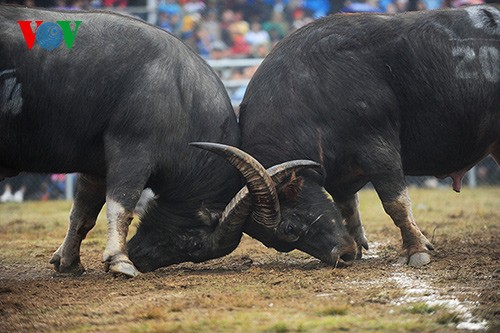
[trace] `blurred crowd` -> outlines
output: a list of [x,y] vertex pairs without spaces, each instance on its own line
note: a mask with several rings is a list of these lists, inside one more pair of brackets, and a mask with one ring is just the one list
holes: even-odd
[[471,4],[483,3],[483,0],[369,0],[358,2],[349,0],[345,1],[341,0],[334,1],[324,0],[225,0],[161,0],[157,8],[157,25],[183,40],[206,59],[264,57],[276,43],[295,30],[320,17],[336,12],[381,12],[394,13],[412,10],[436,9],[443,7],[456,7]]
[[[487,2],[495,2],[495,0],[156,0],[156,25],[181,39],[197,52],[205,59],[264,57],[276,43],[290,33],[317,18],[336,12],[381,12],[394,13],[417,10],[434,9],[445,7],[456,7]],[[126,9],[135,6],[147,6],[147,0],[52,0],[52,7],[71,10],[101,8],[133,12]],[[23,0],[26,6],[42,6],[50,0]]]

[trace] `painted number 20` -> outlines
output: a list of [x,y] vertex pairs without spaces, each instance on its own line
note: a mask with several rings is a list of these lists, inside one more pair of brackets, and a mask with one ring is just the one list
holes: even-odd
[[[479,79],[481,74],[483,75],[486,80],[495,83],[500,80],[500,55],[497,48],[490,46],[481,46],[477,55],[472,47],[464,46],[466,47],[458,47],[453,49],[453,56],[460,59],[455,71],[458,78],[463,79]],[[477,60],[477,58],[481,67],[481,71],[477,70],[475,65]]]

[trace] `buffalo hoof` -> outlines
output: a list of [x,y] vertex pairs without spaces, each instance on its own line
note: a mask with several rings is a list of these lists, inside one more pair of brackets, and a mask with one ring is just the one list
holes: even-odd
[[434,247],[428,240],[424,235],[421,235],[416,246],[408,246],[398,261],[398,263],[402,264],[406,264],[413,267],[421,267],[430,263],[431,257],[428,251],[433,251]]
[[111,272],[125,275],[129,277],[135,277],[140,274],[138,270],[134,267],[132,263],[124,262],[120,262],[110,265],[109,270]]
[[424,252],[418,252],[408,257],[404,256],[401,256],[398,260],[398,264],[404,265],[407,264],[408,266],[417,267],[421,267],[430,263],[431,261],[431,257],[428,253]]
[[421,267],[430,263],[431,259],[430,255],[428,253],[422,252],[421,252],[411,255],[408,261],[408,265],[414,267]]
[[64,260],[56,251],[52,257],[49,264],[53,264],[56,271],[60,273],[76,275],[80,275],[84,273],[85,269],[81,263],[79,258],[71,260]]
[[357,228],[349,232],[350,234],[353,238],[357,245],[357,250],[356,259],[358,260],[362,258],[362,251],[364,247],[365,251],[369,249],[368,241],[365,235],[364,229],[361,225]]
[[365,236],[363,234],[363,238],[358,240],[359,239],[355,239],[357,245],[357,249],[356,260],[358,260],[362,259],[363,249],[364,248],[365,250],[369,250],[369,247],[368,242]]
[[127,259],[123,258],[124,259],[114,260],[110,261],[112,262],[105,261],[105,271],[108,272],[108,271],[115,274],[122,274],[128,277],[135,277],[140,274],[131,261]]

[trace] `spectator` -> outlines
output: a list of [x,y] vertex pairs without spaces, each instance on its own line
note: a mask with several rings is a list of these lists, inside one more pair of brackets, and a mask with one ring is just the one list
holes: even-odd
[[392,14],[405,12],[408,11],[409,5],[409,1],[407,0],[395,0],[387,6],[387,12]]
[[210,36],[208,32],[203,27],[199,26],[195,30],[194,34],[196,49],[198,53],[202,58],[207,59],[210,57],[211,51],[211,45],[213,41]]
[[49,187],[50,197],[60,199],[64,198],[66,182],[66,174],[52,174],[50,178],[51,187],[50,185]]
[[165,12],[159,9],[158,14],[156,25],[160,27],[160,28],[169,32],[172,32],[172,29],[169,20],[169,15]]
[[232,46],[232,38],[230,28],[232,24],[233,24],[235,20],[235,16],[233,11],[229,9],[223,12],[222,16],[222,20],[220,24],[221,34],[221,39],[226,45],[231,46]]
[[175,12],[168,13],[160,9],[158,17],[157,25],[161,28],[167,31],[180,38],[182,34],[182,21],[179,13]]
[[430,10],[438,9],[443,7],[443,0],[424,0],[422,1],[425,8],[425,9]]
[[[217,40],[212,43],[211,48],[211,53],[210,58],[216,60],[218,60],[226,58],[230,56],[230,51],[227,46],[223,41]],[[222,75],[218,75],[220,76],[224,78]]]
[[42,201],[46,201],[52,199],[63,199],[65,191],[65,174],[54,174],[52,175],[43,175],[42,178],[43,180],[38,191],[37,197]]
[[277,12],[282,14],[284,13],[289,1],[290,0],[266,0],[266,1],[268,4],[273,6],[273,12],[275,13]]
[[235,33],[232,35],[232,39],[233,43],[231,49],[231,56],[237,58],[241,58],[250,56],[252,50],[250,45],[246,42],[244,35],[239,33]]
[[184,12],[188,15],[199,14],[201,15],[206,6],[204,2],[200,0],[188,0],[183,6]]
[[251,47],[246,41],[244,36],[249,30],[249,26],[248,22],[244,21],[242,12],[239,11],[234,13],[234,21],[229,25],[228,29],[231,35],[230,43],[231,51],[231,55],[235,57],[248,57],[251,53]]
[[423,10],[426,8],[424,2],[421,0],[408,0],[407,11],[416,11]]
[[169,14],[167,15],[172,15],[176,14],[182,17],[182,9],[180,5],[178,4],[176,0],[166,0],[158,6],[158,10],[160,13],[163,12]]
[[85,8],[88,8],[88,1],[78,0],[57,0],[56,3],[55,9],[62,10],[81,10]]
[[271,44],[269,43],[259,43],[261,44],[254,45],[252,49],[252,56],[255,58],[265,58],[269,53],[271,48]]
[[128,0],[102,0],[102,6],[106,8],[113,8],[120,9],[122,10],[128,6]]
[[303,8],[304,8],[310,11],[315,19],[325,16],[329,13],[330,9],[330,5],[328,0],[304,0]]
[[36,7],[35,1],[33,0],[24,0],[23,2],[23,6],[30,8],[32,8]]
[[21,186],[16,192],[12,193],[13,190],[11,184],[7,183],[4,188],[4,192],[0,197],[0,201],[1,203],[10,202],[15,202],[20,203],[18,202],[23,202],[24,198],[24,195],[26,191],[26,186]]
[[207,13],[210,12],[214,12],[216,15],[216,17],[220,14],[225,7],[225,5],[223,1],[213,0],[208,0],[204,2],[206,5],[204,10],[202,13],[202,15]]
[[484,4],[484,1],[482,0],[451,0],[451,6],[454,7],[458,7],[467,6],[471,5]]
[[215,10],[211,10],[207,12],[202,16],[201,26],[207,33],[210,36],[211,40],[216,41],[221,40],[221,25],[217,20],[217,13]]
[[251,6],[252,11],[251,11],[249,16],[245,17],[247,21],[252,22],[254,21],[263,22],[270,20],[272,12],[273,12],[273,6],[272,6],[268,4],[263,0],[253,0],[253,4]]
[[273,12],[271,20],[264,23],[262,27],[270,34],[271,40],[274,44],[285,37],[289,30],[289,25],[284,19],[282,12],[277,12]]
[[292,15],[293,19],[292,28],[295,30],[300,28],[313,21],[313,19],[305,10],[301,8],[298,8],[293,11]]
[[479,185],[495,185],[500,184],[500,170],[492,157],[490,155],[477,164],[475,168],[477,172],[477,181]]
[[231,34],[238,34],[245,35],[249,30],[249,24],[247,21],[243,20],[243,15],[241,11],[236,11],[238,12],[234,12],[234,16],[233,21],[230,25],[229,28]]
[[377,7],[376,4],[373,4],[370,6],[378,8],[383,12],[388,12],[388,6],[389,8],[392,4],[394,0],[380,0]]
[[241,14],[241,18],[247,21],[249,21],[251,17],[255,16],[254,15],[254,11],[253,6],[249,1],[245,0],[234,0],[232,5],[230,7],[235,13],[238,12]]
[[252,47],[254,47],[260,44],[263,44],[270,43],[270,38],[269,33],[261,28],[261,24],[258,22],[253,22],[250,29],[245,35],[245,41]]
[[[367,0],[364,2],[353,2],[347,1],[345,6],[341,10],[341,12],[346,13],[354,13],[373,12],[375,13],[380,12],[384,12],[378,6],[376,1],[371,0]],[[386,4],[382,5],[395,10],[394,4],[392,2],[393,0],[388,0]],[[396,1],[406,1],[408,0],[394,0]]]
[[[238,69],[233,72],[233,75],[232,80],[250,80],[255,73],[256,69],[257,71],[258,66],[249,66],[251,67],[246,67],[243,69]],[[235,90],[230,96],[231,100],[241,101],[242,100],[246,90],[247,85],[244,85]]]
[[194,33],[198,25],[201,18],[200,14],[194,13],[196,14],[189,15],[185,15],[182,21],[181,34],[181,38],[185,40],[187,40],[195,38]]
[[303,7],[303,0],[289,0],[288,3],[287,7],[289,8],[287,9],[291,11],[289,12],[293,12],[298,9],[302,9]]

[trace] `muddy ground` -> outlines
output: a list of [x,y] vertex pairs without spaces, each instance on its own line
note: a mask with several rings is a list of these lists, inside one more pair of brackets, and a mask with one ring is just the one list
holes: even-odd
[[362,191],[360,198],[362,216],[371,247],[362,260],[347,268],[331,268],[305,254],[296,251],[286,254],[278,253],[245,236],[237,250],[227,257],[200,264],[184,264],[171,266],[131,279],[113,276],[104,272],[100,261],[105,242],[105,222],[102,213],[97,226],[82,244],[82,262],[88,271],[80,277],[56,275],[48,261],[64,237],[70,203],[56,202],[13,204],[0,204],[0,332],[36,332],[53,331],[76,332],[326,332],[330,331],[375,332],[461,332],[469,330],[500,332],[500,231],[500,188],[465,189],[459,196],[450,190],[411,190],[416,221],[436,248],[431,264],[419,269],[399,266],[396,262],[400,246],[400,233],[385,214],[373,191]]

